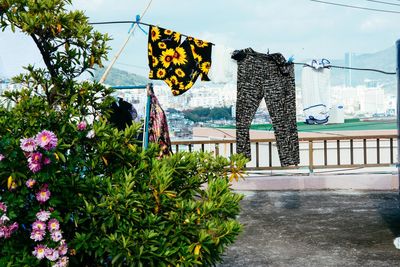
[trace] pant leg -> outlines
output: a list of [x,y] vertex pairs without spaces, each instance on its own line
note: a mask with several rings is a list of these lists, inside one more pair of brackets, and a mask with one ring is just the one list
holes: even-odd
[[[268,67],[265,84],[263,89],[265,93],[265,99],[271,118],[277,143],[279,157],[282,166],[295,165],[299,165],[299,148],[297,127],[296,120],[296,103],[294,73],[293,65],[286,67],[283,72],[283,69],[278,67],[277,62],[272,60],[268,62]],[[281,56],[281,63],[285,62],[283,56]]]
[[262,63],[260,58],[247,55],[245,59],[238,62],[237,96],[236,109],[236,137],[237,143],[236,152],[244,154],[247,158],[251,159],[251,150],[249,130],[251,123],[256,112],[263,97],[261,76],[260,74],[261,70],[259,67]]

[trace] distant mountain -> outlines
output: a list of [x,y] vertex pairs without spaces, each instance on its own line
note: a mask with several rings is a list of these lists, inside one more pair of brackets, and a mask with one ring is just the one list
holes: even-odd
[[[375,53],[363,54],[355,54],[352,59],[352,67],[361,68],[377,69],[389,72],[396,72],[396,53],[395,48],[393,45],[392,47]],[[383,85],[386,91],[393,91],[396,87],[396,76],[383,74],[377,72],[365,71],[352,70],[351,73],[353,86],[364,85],[366,80],[376,80],[378,83]],[[346,74],[349,70],[333,68],[331,72],[331,86],[343,85],[345,84]],[[344,55],[342,59],[336,59],[330,60],[332,65],[345,66]],[[296,66],[296,83],[301,84],[301,72],[302,66]]]
[[[105,82],[105,84],[107,84],[111,86],[132,85],[145,85],[151,82],[154,83],[154,82],[147,78],[139,75],[115,68],[112,68]],[[95,70],[93,80],[98,81],[100,80],[105,71],[105,68],[101,69],[97,69]]]

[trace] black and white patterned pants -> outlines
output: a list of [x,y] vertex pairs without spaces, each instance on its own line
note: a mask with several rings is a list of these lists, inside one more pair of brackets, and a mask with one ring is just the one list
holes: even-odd
[[237,153],[242,153],[251,160],[251,150],[249,136],[249,128],[262,99],[264,98],[271,118],[277,143],[281,166],[299,165],[299,150],[298,135],[296,121],[296,107],[294,69],[293,64],[287,64],[285,58],[280,54],[260,54],[250,48],[234,51],[232,58],[238,60],[237,100],[236,109],[236,125]]

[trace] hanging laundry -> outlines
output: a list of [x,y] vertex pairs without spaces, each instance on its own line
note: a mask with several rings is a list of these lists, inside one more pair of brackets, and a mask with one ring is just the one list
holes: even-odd
[[151,106],[150,110],[149,127],[149,142],[158,143],[161,149],[160,153],[160,157],[171,154],[172,153],[170,137],[169,136],[169,132],[166,115],[152,89],[150,89]]
[[176,96],[182,94],[191,88],[200,75],[203,81],[209,81],[208,74],[211,64],[211,44],[202,40],[197,39],[190,37],[186,38],[184,42],[180,43],[182,34],[155,26],[151,26],[148,41],[148,55],[150,71],[149,78],[152,79],[164,80],[171,89],[172,93]]
[[264,54],[256,52],[250,48],[235,51],[231,54],[233,59],[237,60],[238,68],[236,116],[236,123],[237,153],[243,153],[247,158],[251,159],[251,151],[249,133],[249,129],[254,116],[263,98],[265,100],[272,122],[276,139],[281,166],[298,165],[300,161],[299,154],[299,146],[296,119],[295,87],[294,70],[293,64],[288,64],[283,56],[279,53],[271,54]]
[[232,82],[236,83],[237,69],[237,65],[236,61],[231,58],[232,53],[235,49],[221,45],[216,45],[212,49],[212,58],[213,66],[208,75],[211,80],[216,83],[232,83]]
[[305,117],[305,123],[310,124],[322,124],[327,123],[329,118],[330,102],[330,62],[325,59],[320,60],[314,60],[309,64],[303,66],[302,73],[302,86],[301,84],[302,98],[303,110]]
[[[132,122],[136,119],[137,115],[137,112],[133,105],[128,102],[123,100],[123,98],[118,98],[118,101],[112,103],[111,108],[112,114],[111,112],[110,119],[109,119],[112,124],[120,130],[123,130],[128,126],[132,125]],[[136,117],[133,116],[136,114]]]

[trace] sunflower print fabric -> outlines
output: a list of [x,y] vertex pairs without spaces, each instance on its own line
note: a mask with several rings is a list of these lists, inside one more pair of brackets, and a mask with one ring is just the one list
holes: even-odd
[[148,55],[150,71],[149,76],[150,79],[164,80],[171,89],[174,96],[182,94],[191,88],[200,75],[203,81],[210,81],[207,75],[211,66],[211,44],[201,40],[190,37],[186,38],[181,44],[181,34],[173,31],[155,26],[151,26],[148,42]]

